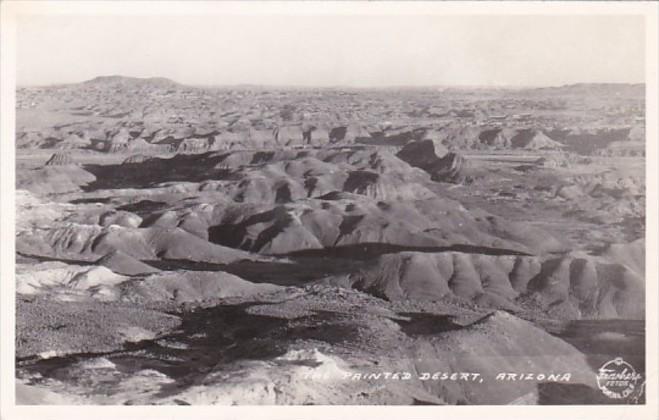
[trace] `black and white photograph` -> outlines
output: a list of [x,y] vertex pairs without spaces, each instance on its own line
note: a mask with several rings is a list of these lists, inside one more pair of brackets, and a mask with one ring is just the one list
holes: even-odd
[[220,415],[227,406],[258,406],[266,419],[269,407],[318,406],[330,417],[333,406],[406,407],[395,418],[409,418],[419,413],[436,418],[461,406],[489,406],[479,418],[492,418],[507,406],[607,406],[604,416],[622,412],[641,420],[657,416],[657,201],[657,3],[651,2],[482,2],[106,2],[3,2],[2,169],[2,351],[3,409],[117,406],[193,406]]

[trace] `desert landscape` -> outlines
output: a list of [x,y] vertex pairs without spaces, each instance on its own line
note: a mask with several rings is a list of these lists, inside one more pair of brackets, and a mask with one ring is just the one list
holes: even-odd
[[16,132],[16,338],[17,402],[25,404],[214,404],[371,405],[586,404],[643,403],[642,385],[626,400],[610,400],[597,388],[597,369],[618,356],[645,373],[645,86],[641,84],[575,84],[542,88],[281,88],[246,85],[223,87],[185,85],[166,78],[101,76],[80,83],[18,88]]

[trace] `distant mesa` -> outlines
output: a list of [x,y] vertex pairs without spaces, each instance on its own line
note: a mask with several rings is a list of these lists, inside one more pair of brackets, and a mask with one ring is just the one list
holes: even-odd
[[109,75],[107,76],[99,76],[83,82],[83,84],[90,85],[108,85],[112,84],[133,85],[143,85],[166,86],[176,86],[180,84],[168,78],[160,77],[148,77],[144,78],[115,75]]
[[645,83],[577,83],[553,87],[546,87],[534,89],[537,92],[542,92],[546,94],[561,95],[588,95],[611,96],[632,96],[636,97],[643,96],[645,91]]

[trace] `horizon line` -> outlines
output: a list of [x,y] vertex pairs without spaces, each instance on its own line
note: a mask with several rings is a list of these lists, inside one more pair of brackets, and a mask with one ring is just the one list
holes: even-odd
[[183,86],[198,88],[243,88],[247,87],[277,89],[355,89],[359,90],[372,89],[503,89],[518,90],[531,89],[554,88],[582,85],[646,85],[645,81],[637,82],[584,82],[582,81],[551,85],[517,85],[495,84],[488,85],[472,84],[445,84],[423,85],[307,85],[281,84],[266,84],[243,82],[245,83],[223,84],[192,84],[180,82],[168,77],[160,76],[131,76],[114,74],[112,75],[102,75],[76,82],[58,82],[46,84],[16,84],[16,88],[44,88],[87,83],[103,78],[132,79],[147,81],[150,80],[159,80],[168,81]]

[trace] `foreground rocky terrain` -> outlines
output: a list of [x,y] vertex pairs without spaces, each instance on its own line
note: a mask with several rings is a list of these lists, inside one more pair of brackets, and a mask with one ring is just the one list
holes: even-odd
[[[582,85],[521,91],[489,90],[288,90],[245,87],[233,89],[187,87],[165,79],[135,79],[110,76],[75,85],[19,89],[17,131],[17,396],[24,403],[101,404],[507,404],[612,403],[597,389],[596,372],[603,363],[619,355],[644,370],[644,241],[645,219],[643,87],[628,85]],[[623,402],[642,401],[641,393]]]

